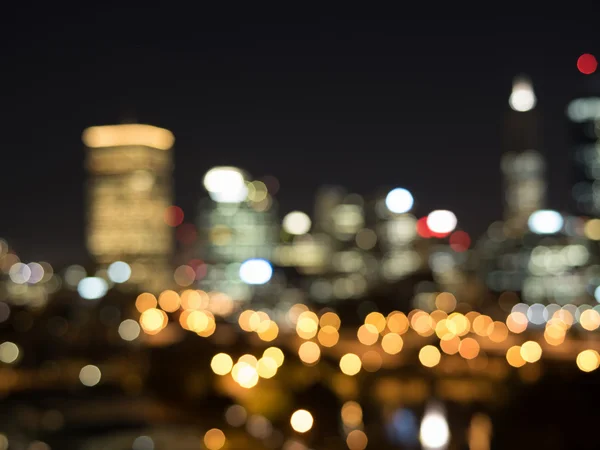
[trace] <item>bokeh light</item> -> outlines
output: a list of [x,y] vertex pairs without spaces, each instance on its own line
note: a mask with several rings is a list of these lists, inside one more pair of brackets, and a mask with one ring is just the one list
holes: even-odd
[[88,387],[92,387],[96,385],[100,382],[101,378],[101,371],[97,366],[93,365],[86,365],[80,370],[79,377],[80,381],[83,385]]
[[598,63],[594,55],[586,53],[579,56],[577,60],[577,68],[582,74],[589,75],[595,72],[597,68]]
[[290,419],[290,423],[292,427],[296,432],[303,433],[307,432],[312,428],[314,419],[312,415],[309,411],[302,409],[295,411],[292,415]]
[[414,201],[412,194],[407,190],[403,188],[395,188],[388,193],[385,200],[385,203],[389,211],[393,213],[400,214],[408,212],[413,207]]
[[242,281],[251,285],[261,285],[267,283],[271,279],[273,272],[271,264],[266,259],[249,259],[241,264],[239,271],[239,275]]
[[288,233],[292,235],[301,235],[306,234],[310,230],[311,224],[311,220],[309,216],[305,213],[298,211],[294,211],[287,214],[284,218],[282,224],[284,230]]

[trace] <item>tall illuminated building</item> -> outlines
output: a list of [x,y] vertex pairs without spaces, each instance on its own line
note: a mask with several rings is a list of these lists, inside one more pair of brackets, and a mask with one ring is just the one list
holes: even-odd
[[512,92],[509,99],[510,110],[507,118],[506,141],[506,152],[503,156],[501,165],[504,179],[504,217],[507,233],[517,236],[523,234],[527,229],[527,221],[531,213],[543,208],[546,194],[545,173],[545,162],[538,149],[540,143],[538,126],[539,122],[538,114],[535,108],[537,100],[531,83],[528,78],[521,76],[514,79]]
[[235,300],[245,301],[251,298],[255,289],[243,280],[240,274],[241,266],[245,261],[256,259],[271,261],[278,239],[279,230],[274,199],[263,182],[250,180],[248,174],[236,167],[214,167],[204,176],[204,185],[210,195],[200,202],[198,221],[199,242],[197,255],[207,266],[207,273],[198,283],[203,290],[224,292]]
[[[572,154],[574,161],[574,181],[572,189],[572,196],[574,201],[576,213],[587,216],[600,217],[600,97],[588,94],[572,100],[567,107],[567,115],[569,122],[569,128],[572,145]],[[600,86],[598,86],[596,92],[600,92]]]
[[132,267],[132,273],[128,284],[154,292],[165,288],[173,280],[170,264],[173,248],[172,230],[164,221],[165,210],[172,202],[172,149],[175,138],[169,130],[139,123],[89,127],[84,132],[82,138],[87,149],[86,164],[88,173],[87,206],[87,248],[100,267],[105,267],[115,261],[124,261]]

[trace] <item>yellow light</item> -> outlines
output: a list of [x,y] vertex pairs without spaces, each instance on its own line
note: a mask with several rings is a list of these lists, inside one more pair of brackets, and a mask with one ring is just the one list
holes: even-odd
[[541,346],[537,342],[533,341],[528,341],[521,345],[520,353],[522,358],[527,362],[532,363],[537,362],[541,358],[542,352]]
[[583,351],[579,353],[576,359],[576,362],[579,369],[584,372],[590,372],[595,370],[599,367],[600,363],[600,357],[598,353],[594,350],[589,349]]
[[504,323],[499,321],[493,322],[493,327],[491,332],[489,335],[489,339],[494,342],[500,343],[506,340],[508,336],[508,328]]
[[180,298],[177,292],[170,290],[164,290],[159,296],[158,302],[160,307],[167,312],[174,312],[178,310],[180,306]]
[[493,323],[492,319],[488,316],[484,315],[480,315],[474,319],[473,324],[473,330],[477,335],[482,336],[489,336],[493,328]]
[[213,316],[209,314],[208,316],[209,312],[205,312],[206,315],[207,313],[208,319],[208,325],[203,330],[199,331],[196,332],[198,336],[204,337],[208,337],[212,335],[215,332],[216,328],[216,324]]
[[367,447],[368,443],[368,439],[365,433],[361,430],[356,429],[350,432],[346,439],[346,443],[349,449],[350,450],[363,450]]
[[448,292],[443,292],[438,294],[435,300],[435,304],[437,308],[447,313],[453,312],[456,307],[457,303],[456,297],[452,294]]
[[266,342],[270,342],[276,339],[279,333],[279,328],[276,322],[270,320],[261,323],[257,329],[257,333],[260,339]]
[[251,331],[257,331],[263,322],[270,321],[270,317],[266,312],[262,311],[253,312],[249,317],[248,324]]
[[278,365],[276,361],[269,357],[263,357],[258,361],[257,368],[257,372],[260,377],[267,379],[271,378],[276,375],[278,369]]
[[462,357],[468,360],[476,358],[478,356],[480,349],[479,343],[475,339],[471,338],[466,338],[460,342],[459,348],[459,352]]
[[419,355],[419,359],[422,365],[426,367],[433,367],[440,363],[441,356],[440,351],[432,345],[426,345],[420,350]]
[[319,330],[317,337],[321,345],[325,347],[333,347],[338,343],[339,339],[339,334],[336,328],[330,325],[327,325]]
[[362,365],[360,358],[356,354],[350,353],[346,353],[348,354],[343,355],[339,363],[341,371],[345,374],[351,376],[358,374],[361,369]]
[[342,406],[341,413],[342,421],[347,427],[354,428],[358,427],[362,423],[363,415],[362,409],[360,405],[356,402],[352,401],[348,401]]
[[447,354],[452,355],[456,354],[459,350],[459,348],[461,341],[459,337],[458,336],[454,336],[453,338],[445,340],[441,340],[440,342],[440,346],[443,352]]
[[145,332],[150,333],[156,332],[162,329],[164,321],[164,317],[162,312],[155,308],[151,308],[146,310],[141,314],[140,319],[140,324],[142,328]]
[[327,312],[321,316],[320,321],[320,326],[323,328],[330,326],[336,329],[338,331],[341,325],[341,321],[339,317],[336,313],[332,312]]
[[367,345],[372,345],[376,343],[378,339],[379,335],[378,329],[374,325],[370,324],[365,324],[360,326],[357,332],[358,339],[362,344]]
[[212,358],[211,363],[211,368],[215,374],[222,376],[226,375],[231,372],[233,365],[233,360],[228,354],[224,353],[219,353]]
[[291,417],[290,422],[293,429],[297,432],[302,433],[306,433],[312,428],[314,420],[310,412],[303,409],[301,409],[294,412]]
[[206,432],[204,439],[204,444],[208,450],[219,450],[224,447],[226,442],[226,438],[223,432],[219,429],[214,428]]
[[435,325],[430,315],[423,311],[419,311],[413,315],[410,322],[413,329],[419,334],[423,336],[429,336],[434,333]]
[[521,353],[521,346],[512,346],[507,350],[506,357],[507,360],[510,365],[517,368],[522,366],[526,364],[526,361],[522,358]]
[[244,310],[240,315],[238,319],[238,322],[241,329],[247,332],[249,332],[253,331],[251,324],[251,319],[253,315],[255,312],[252,310]]
[[284,360],[284,355],[282,351],[278,348],[276,347],[268,347],[263,353],[263,357],[267,357],[273,359],[276,363],[278,367],[282,367]]
[[547,324],[544,333],[544,337],[546,341],[551,345],[556,346],[561,345],[564,341],[566,333],[565,328],[559,324],[559,322],[552,318]]
[[369,350],[363,354],[361,358],[362,366],[367,372],[374,372],[378,371],[381,367],[383,361],[380,353],[374,350]]
[[383,332],[386,326],[386,319],[381,313],[377,312],[370,312],[366,317],[364,321],[365,324],[369,324],[374,326],[379,333]]
[[394,333],[387,333],[383,338],[381,344],[384,351],[390,355],[394,355],[398,353],[402,350],[403,346],[403,341],[402,337],[398,334]]
[[168,130],[149,125],[137,124],[122,124],[120,125],[96,126],[88,128],[83,132],[82,139],[85,145],[90,148],[96,148],[126,146],[145,146],[162,150],[167,150],[173,147],[174,141],[174,135]]
[[600,315],[595,309],[589,309],[582,312],[579,319],[580,324],[585,330],[592,331],[597,329],[600,325]]
[[591,219],[585,224],[584,229],[584,233],[587,238],[593,240],[600,240],[600,219]]
[[308,341],[310,342],[304,342],[299,348],[298,353],[301,360],[306,364],[313,365],[319,360],[321,352],[319,347],[316,343]]
[[137,298],[135,304],[137,310],[141,313],[147,310],[152,308],[156,308],[157,304],[156,298],[153,294],[149,293],[141,293]]
[[440,340],[447,340],[451,339],[457,335],[457,329],[455,323],[451,320],[446,319],[442,319],[436,324],[435,328],[435,332]]
[[409,327],[409,322],[407,318],[402,312],[394,311],[388,315],[387,320],[387,326],[390,331],[401,335],[405,333]]
[[300,314],[296,326],[297,335],[304,339],[310,339],[316,336],[318,329],[318,324],[319,322],[317,316],[313,312],[307,311]]
[[201,290],[195,290],[189,289],[182,292],[181,297],[181,305],[184,310],[198,310],[203,309],[207,307],[209,302],[209,298],[207,293]]
[[470,322],[465,315],[455,312],[448,316],[448,321],[454,324],[455,329],[455,333],[459,336],[463,336],[467,334],[470,330]]
[[207,312],[201,311],[191,311],[187,318],[187,325],[190,330],[197,333],[201,332],[207,329],[210,323],[209,318],[206,313]]
[[520,312],[514,312],[508,315],[506,320],[506,324],[509,330],[514,333],[521,333],[526,330],[528,324],[528,320],[526,315]]
[[254,387],[258,383],[259,377],[258,373],[255,367],[245,362],[240,361],[234,365],[232,369],[232,376],[235,381],[242,387],[248,389]]
[[247,364],[253,367],[256,367],[258,363],[258,359],[254,356],[250,354],[243,354],[238,360],[238,362]]

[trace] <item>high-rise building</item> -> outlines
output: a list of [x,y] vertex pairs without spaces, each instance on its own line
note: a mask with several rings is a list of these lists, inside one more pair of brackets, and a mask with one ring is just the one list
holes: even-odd
[[87,194],[87,246],[90,253],[102,268],[116,261],[128,262],[132,270],[128,283],[149,291],[157,291],[166,287],[172,279],[170,264],[173,248],[172,230],[164,220],[165,209],[172,204],[172,150],[174,138],[170,131],[153,126],[140,124],[122,124],[90,127],[84,131],[82,138],[87,148],[86,164],[89,176]]
[[575,213],[595,217],[600,217],[600,96],[587,95],[576,98],[569,103],[567,110],[571,139],[573,148],[572,153],[574,160],[574,180],[572,192],[575,208]]
[[278,240],[278,223],[274,200],[263,181],[250,181],[247,173],[235,167],[215,167],[205,174],[204,184],[210,196],[201,201],[198,214],[198,231],[199,235],[197,256],[208,266],[206,276],[199,281],[199,287],[208,291],[218,291],[226,294],[237,301],[245,301],[251,299],[254,293],[253,285],[266,284],[270,277],[253,280],[254,273],[245,281],[243,264],[250,260],[261,260],[255,267],[268,269]]
[[531,83],[528,78],[521,76],[514,80],[512,93],[509,99],[510,110],[507,118],[506,141],[506,151],[502,158],[501,165],[504,179],[505,211],[504,216],[507,232],[514,235],[522,235],[527,229],[527,222],[530,215],[544,206],[546,187],[544,175],[545,171],[544,159],[538,150],[540,144],[539,133],[538,114],[535,109],[536,97]]

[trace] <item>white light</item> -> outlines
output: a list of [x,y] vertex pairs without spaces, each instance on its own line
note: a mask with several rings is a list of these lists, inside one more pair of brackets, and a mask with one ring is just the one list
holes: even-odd
[[259,285],[267,283],[271,279],[273,272],[272,266],[267,260],[261,259],[249,259],[241,264],[239,272],[239,275],[242,281],[248,284]]
[[137,321],[130,319],[126,319],[119,325],[118,332],[121,338],[126,341],[133,341],[139,336],[140,332],[140,327]]
[[514,111],[525,112],[533,109],[536,103],[536,98],[530,81],[525,78],[517,78],[513,84],[513,89],[509,99],[509,105]]
[[305,234],[310,230],[311,224],[311,220],[308,215],[302,212],[298,211],[293,211],[286,215],[283,220],[282,225],[285,231],[290,234],[295,235],[301,235]]
[[110,280],[116,283],[123,283],[129,280],[132,271],[130,265],[122,261],[112,262],[108,268],[107,272]]
[[538,210],[531,214],[528,220],[529,229],[536,234],[553,234],[558,232],[562,229],[564,222],[562,215],[556,211],[550,210]]
[[429,408],[426,412],[421,424],[420,431],[420,440],[423,448],[427,450],[440,449],[444,449],[447,447],[450,437],[450,431],[442,410],[437,408]]
[[435,233],[445,234],[452,232],[455,228],[457,224],[457,219],[454,213],[450,211],[446,210],[435,210],[428,215],[426,222],[429,229]]
[[27,265],[23,263],[19,262],[12,265],[9,270],[9,276],[12,281],[17,284],[23,284],[29,281],[31,274],[31,268]]
[[215,167],[207,172],[203,181],[205,187],[214,201],[222,203],[240,203],[246,199],[248,192],[245,182],[244,176],[241,170],[234,167]]
[[20,351],[18,346],[12,342],[7,341],[0,345],[0,361],[4,363],[9,364],[14,363],[19,357]]
[[386,197],[385,202],[387,207],[391,212],[399,214],[407,212],[413,207],[414,201],[412,194],[407,190],[403,188],[395,188],[388,193]]
[[91,387],[96,385],[100,382],[101,376],[101,372],[99,368],[94,365],[87,365],[80,370],[79,378],[81,383],[86,386]]
[[80,296],[85,299],[92,300],[101,298],[107,293],[108,287],[107,283],[104,279],[97,277],[86,277],[79,282],[77,286],[77,290]]
[[44,269],[39,263],[33,262],[28,264],[28,266],[30,270],[30,276],[28,280],[27,280],[29,284],[34,284],[40,282],[44,277]]

